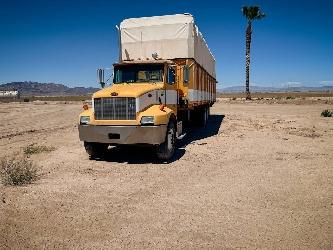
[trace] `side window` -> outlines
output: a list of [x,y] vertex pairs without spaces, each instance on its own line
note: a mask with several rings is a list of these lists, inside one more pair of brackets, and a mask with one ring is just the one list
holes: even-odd
[[183,79],[184,83],[188,84],[189,80],[189,66],[185,65],[183,68]]
[[174,68],[170,67],[168,69],[168,73],[167,80],[168,84],[174,84],[175,82],[175,72]]
[[116,70],[114,78],[114,81],[112,82],[116,83],[120,83],[122,80],[122,72],[120,70]]

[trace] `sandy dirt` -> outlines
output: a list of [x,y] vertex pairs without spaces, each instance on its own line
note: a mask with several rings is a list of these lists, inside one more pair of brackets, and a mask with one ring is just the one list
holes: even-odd
[[42,176],[36,183],[20,187],[11,187],[0,185],[0,249],[52,248],[97,249],[103,248],[150,249],[166,248],[205,249],[247,248],[274,249],[333,249],[333,118],[320,117],[321,110],[332,109],[331,103],[294,104],[290,102],[284,104],[272,103],[219,100],[212,109],[209,123],[205,129],[194,128],[180,143],[174,159],[169,164],[160,164],[153,160],[151,148],[110,148],[108,158],[90,161],[78,137],[77,125],[78,115],[82,108],[80,103],[62,103],[48,102],[0,104],[0,157],[21,153],[25,147],[32,143],[39,145],[54,146],[57,150],[34,155],[30,157],[41,169]]

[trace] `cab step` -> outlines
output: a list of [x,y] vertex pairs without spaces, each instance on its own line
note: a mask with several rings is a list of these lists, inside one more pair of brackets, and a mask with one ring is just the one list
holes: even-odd
[[182,140],[186,135],[186,133],[184,133],[178,136],[177,137],[178,140]]

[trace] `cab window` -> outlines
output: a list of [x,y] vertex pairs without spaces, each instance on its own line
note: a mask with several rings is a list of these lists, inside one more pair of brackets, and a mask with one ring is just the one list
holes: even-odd
[[129,65],[121,65],[115,66],[115,75],[114,82],[115,84],[120,83],[136,83],[157,82],[162,82],[163,80],[163,76],[164,70],[163,72],[164,65],[162,64],[133,64]]

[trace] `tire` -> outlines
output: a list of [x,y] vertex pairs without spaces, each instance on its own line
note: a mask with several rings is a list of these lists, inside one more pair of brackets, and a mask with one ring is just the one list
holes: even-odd
[[106,154],[108,148],[108,144],[100,143],[86,142],[85,140],[84,145],[85,149],[87,153],[88,155],[89,153],[90,158],[100,157]]
[[156,153],[156,155],[159,160],[166,161],[172,158],[173,155],[175,150],[176,144],[176,131],[175,122],[173,121],[169,121],[169,123],[167,127],[165,142],[157,146]]
[[205,127],[207,123],[207,121],[209,116],[207,107],[203,107],[199,112],[199,124],[201,127]]

